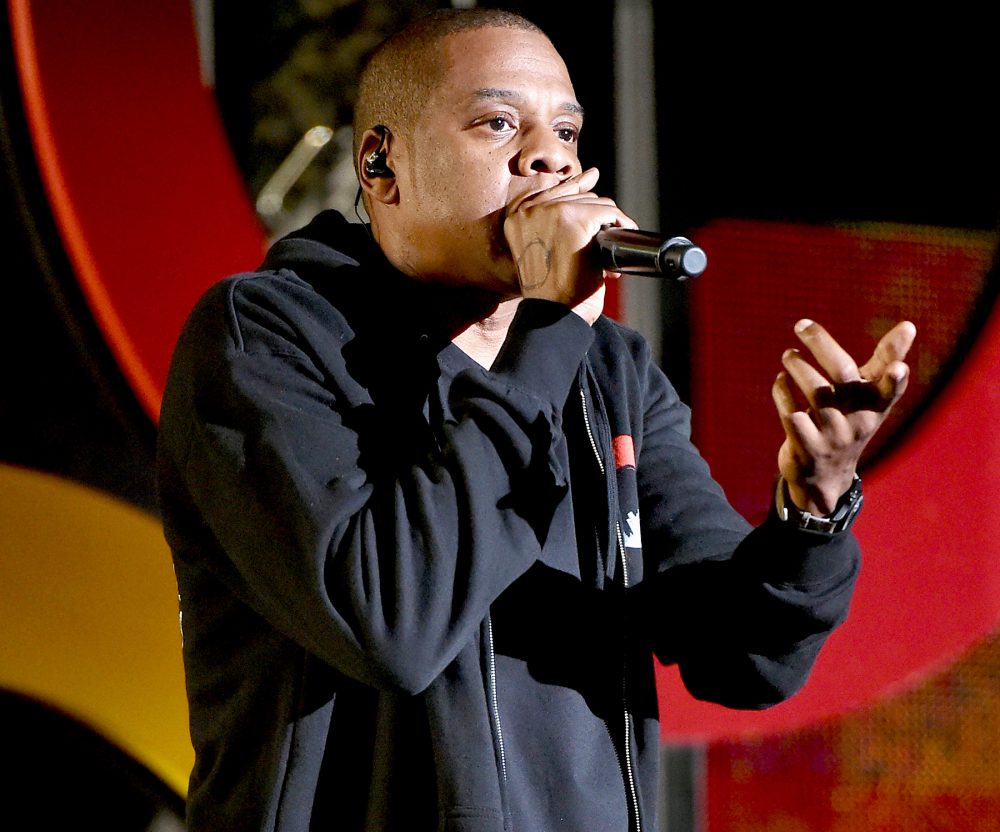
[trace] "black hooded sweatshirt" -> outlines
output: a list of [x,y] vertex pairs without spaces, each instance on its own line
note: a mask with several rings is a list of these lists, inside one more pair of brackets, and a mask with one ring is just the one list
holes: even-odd
[[793,528],[772,517],[754,530],[730,506],[689,438],[689,414],[638,334],[602,316],[592,327],[559,303],[524,300],[492,369],[484,370],[450,341],[442,300],[451,291],[410,280],[390,267],[363,228],[330,211],[273,246],[259,271],[230,277],[211,287],[192,312],[177,345],[161,413],[159,459],[160,503],[179,588],[191,733],[196,755],[188,796],[188,830],[247,830],[617,832],[654,829],[659,738],[654,662],[677,663],[692,695],[737,708],[762,708],[787,698],[802,685],[826,636],[845,616],[860,561],[851,532],[825,537]]

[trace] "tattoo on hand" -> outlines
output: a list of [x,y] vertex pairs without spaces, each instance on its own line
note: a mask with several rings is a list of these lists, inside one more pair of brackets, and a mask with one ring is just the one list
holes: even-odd
[[[518,258],[517,265],[522,290],[534,290],[544,285],[550,275],[552,255],[551,249],[541,239],[537,237],[529,243]],[[525,279],[529,257],[532,265],[538,273],[536,277],[529,281]]]

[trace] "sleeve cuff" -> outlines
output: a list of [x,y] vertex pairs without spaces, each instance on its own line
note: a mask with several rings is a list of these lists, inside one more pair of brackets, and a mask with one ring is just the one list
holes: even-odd
[[565,400],[580,364],[594,340],[593,328],[565,305],[556,302],[536,299],[526,299],[520,303],[503,345],[492,367],[492,372],[520,388],[526,389],[546,398],[553,397],[553,401],[560,407]]

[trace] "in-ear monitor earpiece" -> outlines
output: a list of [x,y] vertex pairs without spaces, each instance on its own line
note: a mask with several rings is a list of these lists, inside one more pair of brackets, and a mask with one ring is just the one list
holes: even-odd
[[395,176],[393,172],[388,166],[386,159],[386,152],[383,148],[386,139],[387,129],[382,125],[376,125],[373,129],[379,133],[380,137],[378,147],[365,157],[364,166],[364,171],[365,175],[371,178],[378,178]]

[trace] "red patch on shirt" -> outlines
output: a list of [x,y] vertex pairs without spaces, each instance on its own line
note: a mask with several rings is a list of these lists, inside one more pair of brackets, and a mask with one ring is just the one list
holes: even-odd
[[613,438],[612,443],[616,469],[627,467],[635,468],[635,457],[633,440],[630,435],[624,434]]

